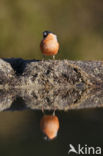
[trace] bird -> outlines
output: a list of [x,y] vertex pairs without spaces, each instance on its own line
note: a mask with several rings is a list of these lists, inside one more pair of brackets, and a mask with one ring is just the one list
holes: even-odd
[[59,128],[59,120],[57,116],[55,115],[43,115],[43,116],[40,121],[40,127],[42,131],[45,135],[46,136],[45,139],[49,139],[50,140],[54,139],[57,135]]
[[56,35],[50,31],[47,31],[47,30],[43,32],[43,38],[40,44],[40,48],[43,55],[44,56],[53,56],[53,59],[55,59],[55,55],[58,53],[59,47],[59,43]]

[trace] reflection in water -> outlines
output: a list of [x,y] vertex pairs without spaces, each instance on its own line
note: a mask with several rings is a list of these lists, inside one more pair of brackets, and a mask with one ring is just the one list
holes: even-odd
[[[58,116],[60,125],[58,136],[57,138],[52,140],[53,141],[44,141],[42,137],[42,134],[40,130],[40,122],[44,116],[42,118],[42,112],[40,111],[27,110],[25,111],[13,111],[0,112],[0,155],[6,156],[8,155],[13,156],[17,156],[22,154],[22,156],[35,155],[41,155],[45,153],[50,156],[57,156],[57,155],[61,156],[68,155],[68,152],[69,144],[73,144],[76,148],[78,144],[80,144],[84,146],[85,144],[93,146],[97,145],[102,147],[103,143],[103,110],[102,108],[100,109],[74,110],[65,112],[63,111],[56,111],[56,115]],[[52,112],[47,111],[44,113],[48,114]]]
[[45,139],[50,139],[50,140],[54,139],[57,135],[59,128],[59,120],[57,116],[55,115],[44,115],[41,119],[40,123],[40,127],[43,133],[46,135]]
[[[30,109],[31,110],[43,110],[41,109],[48,110],[52,110],[56,108],[56,110],[62,110],[81,109],[85,109],[90,108],[103,107],[103,89],[99,89],[97,88],[91,89],[92,88],[88,89],[81,94],[81,90],[69,89],[71,90],[64,90],[60,91],[60,89],[56,94],[56,91],[52,90],[51,90],[46,94],[42,94],[44,93],[43,90],[40,90],[39,94],[36,93],[37,89],[32,90],[32,89],[11,90],[5,91],[7,90],[0,90],[0,112],[5,111],[24,110]],[[80,95],[79,93],[80,91]]]

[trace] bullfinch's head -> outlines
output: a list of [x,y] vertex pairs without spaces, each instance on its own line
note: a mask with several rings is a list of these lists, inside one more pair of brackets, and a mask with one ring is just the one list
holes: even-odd
[[54,34],[50,31],[44,31],[43,34],[43,38],[45,38],[50,34]]

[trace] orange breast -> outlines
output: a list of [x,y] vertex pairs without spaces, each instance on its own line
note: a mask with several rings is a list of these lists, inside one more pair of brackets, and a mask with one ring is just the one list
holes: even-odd
[[54,35],[50,34],[45,38],[47,39],[42,40],[41,44],[40,45],[41,50],[43,54],[48,56],[55,55],[58,53],[59,48],[59,44]]
[[59,129],[59,121],[57,116],[48,115],[44,115],[41,120],[40,123],[40,127],[43,133],[50,139],[54,139],[56,136]]

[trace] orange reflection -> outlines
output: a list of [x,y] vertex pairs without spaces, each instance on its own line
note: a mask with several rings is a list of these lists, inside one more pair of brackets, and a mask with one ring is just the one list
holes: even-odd
[[40,127],[42,131],[47,137],[48,138],[51,140],[55,138],[57,135],[59,128],[59,120],[57,116],[55,115],[44,115],[41,120],[40,123]]

